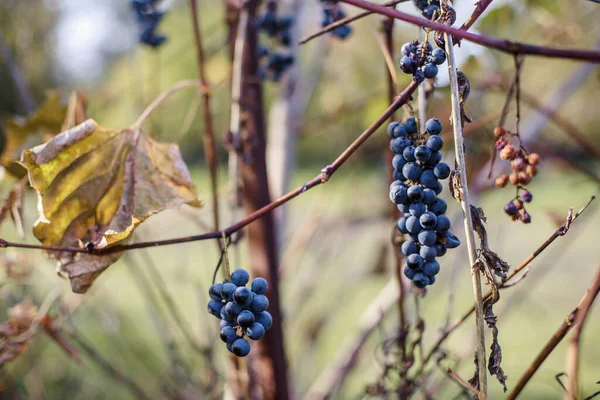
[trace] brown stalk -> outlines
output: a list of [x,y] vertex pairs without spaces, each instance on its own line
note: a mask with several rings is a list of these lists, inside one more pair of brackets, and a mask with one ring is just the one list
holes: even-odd
[[478,397],[481,400],[489,400],[489,398],[482,392],[474,388],[466,381],[454,372],[452,369],[448,368],[447,372],[450,378],[459,384],[459,385],[468,390]]

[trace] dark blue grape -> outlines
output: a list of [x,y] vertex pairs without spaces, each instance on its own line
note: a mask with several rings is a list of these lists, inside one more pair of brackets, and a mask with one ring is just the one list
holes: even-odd
[[404,274],[407,278],[412,280],[417,272],[409,267],[407,265],[404,270]]
[[406,228],[410,234],[415,234],[419,233],[422,229],[418,218],[413,216],[409,216],[406,221]]
[[407,162],[409,163],[405,164],[402,170],[402,174],[408,179],[414,181],[418,181],[421,175],[421,167],[415,162]]
[[255,315],[256,319],[256,321],[264,326],[265,330],[269,330],[271,327],[273,322],[271,314],[267,311],[263,311],[263,312],[258,313]]
[[441,215],[437,217],[437,223],[435,227],[436,231],[440,233],[444,233],[448,231],[450,229],[451,223],[450,219],[446,216],[445,215]]
[[435,166],[433,171],[436,177],[443,180],[444,179],[448,178],[451,172],[450,168],[446,163],[440,162]]
[[402,244],[401,249],[402,253],[406,256],[420,252],[419,251],[417,244],[413,241],[408,240],[410,241],[406,241]]
[[409,213],[413,216],[417,217],[418,218],[426,211],[426,207],[423,203],[417,202],[419,203],[413,203],[409,205]]
[[521,194],[520,197],[521,201],[528,203],[532,201],[532,195],[528,190],[524,190]]
[[417,65],[411,58],[407,56],[403,56],[400,61],[400,68],[404,73],[408,74],[412,74],[416,71],[417,67]]
[[224,320],[220,320],[219,324],[219,328],[220,330],[227,326],[236,328],[237,324],[236,322],[231,322]]
[[[431,170],[427,170],[423,171],[420,177],[421,184],[426,188],[433,189],[435,193],[435,189],[439,181],[438,180],[434,174],[435,173]],[[438,193],[436,192],[436,194],[440,194]]]
[[438,135],[433,135],[428,138],[426,145],[429,148],[433,151],[438,151],[442,149],[444,142],[443,144],[443,139]]
[[262,338],[265,333],[265,329],[263,325],[255,321],[252,325],[247,328],[246,329],[246,333],[250,339],[254,340],[258,340]]
[[407,190],[405,186],[396,186],[391,190],[390,191],[390,199],[393,203],[397,204],[406,203],[408,199],[407,192]]
[[436,279],[436,277],[434,276],[428,276],[429,280],[429,285],[433,285],[435,283]]
[[239,357],[244,357],[248,355],[250,351],[251,347],[248,341],[243,338],[239,338],[234,341],[231,347],[232,351],[232,353]]
[[414,151],[414,155],[416,159],[417,160],[422,162],[426,161],[430,158],[432,153],[430,148],[426,146],[422,145],[417,147]]
[[405,216],[398,218],[396,226],[399,232],[404,234],[408,233],[408,228],[407,230],[406,223],[407,217],[403,217]]
[[[429,5],[425,11],[423,11],[422,15],[426,18],[430,20],[434,17],[434,13],[435,15],[439,15],[439,13],[440,7],[432,4],[433,5]],[[437,10],[437,14],[436,12]]]
[[429,276],[435,276],[440,270],[440,265],[437,261],[433,260],[424,263],[423,270],[424,273]]
[[260,312],[265,311],[268,307],[269,303],[268,299],[265,295],[259,294],[261,295],[255,295],[250,306],[252,311],[256,313],[256,312]]
[[406,203],[402,203],[397,205],[398,210],[403,214],[405,214],[409,213],[409,204]]
[[399,181],[406,181],[406,177],[403,175],[401,170],[394,170],[393,175],[393,179]]
[[407,190],[407,195],[409,199],[413,202],[418,202],[422,200],[424,195],[423,190],[419,185],[411,185]]
[[429,166],[434,166],[438,164],[441,160],[442,159],[442,155],[440,151],[433,151],[431,156],[429,160],[424,163]]
[[412,80],[418,84],[422,83],[425,79],[425,74],[424,74],[422,69],[417,69],[413,75]]
[[414,146],[409,146],[405,148],[402,154],[404,159],[407,161],[413,162],[416,161],[416,158],[414,154],[415,148]]
[[255,316],[252,312],[247,310],[242,310],[237,317],[237,321],[239,325],[243,327],[247,327],[251,325],[251,324],[255,322]]
[[413,53],[415,53],[416,49],[415,43],[413,42],[407,42],[403,44],[401,48],[401,53],[403,56],[407,56]]
[[425,212],[421,215],[419,220],[421,225],[424,229],[431,229],[435,227],[436,227],[438,217],[432,212],[428,211],[429,212]]
[[405,148],[409,146],[410,146],[410,141],[405,137],[397,137],[399,138],[395,138],[390,141],[390,149],[393,153],[398,154],[402,154]]
[[444,244],[438,243],[437,243],[433,245],[436,250],[438,258],[439,257],[441,257],[445,255],[447,251],[447,249]]
[[504,206],[504,210],[507,214],[512,216],[513,215],[517,214],[518,210],[515,204],[512,201],[510,202]]
[[220,318],[226,321],[231,322],[235,321],[235,317],[232,316],[228,313],[227,312],[225,307],[222,307],[220,311]]
[[443,187],[442,183],[438,181],[434,187],[433,189],[436,194],[437,195],[438,195],[442,192],[443,188]]
[[218,318],[219,318],[221,311],[224,305],[223,303],[214,299],[210,299],[208,303],[208,309],[209,313],[213,315]]
[[427,132],[431,135],[439,135],[441,132],[443,127],[442,124],[439,119],[435,118],[431,118],[426,122],[425,127]]
[[253,279],[251,286],[252,291],[256,294],[265,294],[268,290],[268,283],[265,278],[260,277],[256,277],[258,278]]
[[423,197],[422,202],[427,205],[430,205],[434,203],[437,198],[437,196],[435,192],[431,189],[424,189],[423,192]]
[[437,198],[435,202],[430,206],[428,207],[428,211],[430,211],[439,216],[443,214],[447,211],[447,205],[445,201],[441,198]]
[[446,54],[444,50],[440,48],[437,48],[432,51],[431,56],[431,62],[437,65],[439,65],[443,64],[446,60]]
[[242,269],[235,269],[231,274],[231,282],[238,286],[244,286],[248,283],[249,279],[249,274],[246,270]]
[[390,138],[394,138],[394,128],[397,126],[402,125],[397,121],[392,121],[387,127],[387,133]]
[[237,338],[237,334],[236,329],[232,328],[234,327],[227,326],[220,330],[220,337],[222,341],[226,343],[230,343],[234,342]]
[[236,317],[237,317],[242,310],[242,307],[234,302],[230,302],[232,301],[226,303],[225,307],[226,313],[235,318]]
[[421,269],[424,263],[423,259],[420,255],[415,253],[408,256],[407,257],[407,266],[412,269]]
[[394,128],[392,133],[392,137],[395,138],[404,137],[407,135],[406,130],[402,124],[400,123],[398,123]]
[[437,255],[437,252],[435,247],[425,246],[421,246],[419,254],[426,261],[424,262],[433,261]]
[[437,235],[435,231],[431,230],[422,230],[418,235],[419,243],[420,243],[425,246],[430,246],[434,245],[437,239]]
[[431,63],[427,63],[423,68],[423,73],[426,79],[431,79],[435,77],[436,77],[438,73],[438,69],[437,65]]
[[398,154],[397,154],[393,157],[392,162],[392,164],[393,168],[397,170],[401,170],[404,165],[405,165],[407,161],[406,160],[402,155]]
[[234,293],[233,298],[235,303],[242,307],[250,305],[253,299],[254,295],[254,294],[251,290],[246,287],[242,286],[243,287],[238,287]]
[[413,282],[417,288],[423,288],[427,286],[430,282],[430,280],[428,276],[422,273],[416,273],[413,278]]
[[408,134],[412,134],[417,133],[417,123],[415,118],[413,117],[411,117],[404,121],[404,126]]
[[209,296],[213,299],[217,301],[221,301],[222,299],[221,295],[221,291],[223,284],[221,283],[214,283],[209,289]]
[[460,240],[454,235],[449,231],[446,234],[446,242],[445,246],[449,249],[452,249],[458,247],[460,244]]
[[343,25],[336,28],[332,31],[332,35],[333,34],[341,39],[344,39],[349,36],[352,32],[352,27],[348,25]]

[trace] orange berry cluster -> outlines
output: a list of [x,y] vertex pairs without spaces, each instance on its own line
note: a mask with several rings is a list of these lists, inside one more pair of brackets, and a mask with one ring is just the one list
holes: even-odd
[[[519,220],[524,223],[531,223],[531,217],[524,207],[524,203],[529,203],[532,199],[532,195],[524,186],[530,183],[532,179],[537,173],[537,166],[540,160],[540,156],[536,153],[528,153],[522,146],[518,134],[510,132],[499,126],[495,128],[494,133],[496,141],[495,146],[498,151],[502,160],[510,161],[512,171],[509,175],[502,174],[496,178],[495,183],[496,187],[501,188],[505,187],[509,182],[516,187],[516,196],[504,207],[504,211],[508,214],[513,221]],[[519,140],[517,148],[512,144],[515,137]]]

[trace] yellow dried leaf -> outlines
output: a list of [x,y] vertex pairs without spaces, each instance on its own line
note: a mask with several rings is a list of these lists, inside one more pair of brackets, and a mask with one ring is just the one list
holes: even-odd
[[[28,171],[30,183],[39,194],[39,217],[34,226],[34,234],[44,245],[76,246],[91,243],[94,248],[104,248],[121,242],[129,238],[136,226],[153,214],[185,204],[201,206],[197,193],[177,145],[158,143],[141,131],[126,130],[119,132],[104,129],[91,119],[58,135],[46,143],[24,152],[21,163]],[[60,261],[60,269],[68,274],[74,292],[82,293],[86,291],[97,276],[120,257],[119,253],[100,256],[96,255],[51,252],[51,256]]]
[[18,161],[21,155],[22,151],[47,140],[51,137],[61,132],[61,128],[65,119],[67,108],[62,102],[59,91],[49,91],[46,100],[40,107],[25,118],[20,118],[16,117],[7,119],[5,126],[5,148],[0,158],[0,164],[7,168],[8,172],[15,173],[13,162]]

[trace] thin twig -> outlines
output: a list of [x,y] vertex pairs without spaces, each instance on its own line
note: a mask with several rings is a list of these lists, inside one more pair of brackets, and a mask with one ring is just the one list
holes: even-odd
[[478,0],[475,5],[475,9],[467,21],[465,21],[459,29],[463,30],[467,30],[474,25],[477,20],[483,13],[491,3],[494,0]]
[[379,14],[398,19],[403,21],[449,34],[462,39],[511,54],[518,54],[533,55],[554,58],[568,59],[593,62],[596,63],[600,62],[600,51],[585,50],[563,49],[531,45],[477,34],[470,33],[462,29],[455,28],[419,17],[401,12],[379,5],[362,0],[339,0],[342,2]]
[[203,48],[197,8],[197,0],[189,0],[192,16],[194,31],[194,37],[197,56],[198,72],[199,78],[202,84],[203,91],[198,91],[202,98],[202,103],[204,111],[204,126],[205,132],[203,136],[204,146],[204,154],[209,168],[211,185],[211,189],[213,204],[213,222],[214,230],[219,230],[219,205],[218,194],[217,171],[216,148],[214,136],[213,115],[211,104],[210,90],[206,76],[205,65],[205,58]]
[[600,267],[595,278],[590,287],[586,293],[586,299],[581,303],[580,310],[576,316],[573,324],[576,328],[572,336],[570,345],[567,353],[566,372],[569,383],[564,398],[566,400],[574,400],[578,398],[579,369],[580,359],[579,361],[581,337],[586,320],[592,305],[597,296],[600,291]]
[[576,307],[565,319],[531,364],[517,383],[515,387],[508,396],[506,400],[512,400],[516,399],[526,385],[547,358],[566,335],[572,327],[576,325],[583,310],[587,303],[591,304],[593,300],[597,295],[600,290],[600,267],[597,272],[594,280]]
[[[332,31],[341,26],[347,25],[365,17],[374,14],[370,11],[365,11],[360,13],[353,16],[346,17],[332,23],[326,26],[322,29],[300,40],[299,44],[302,45],[310,41],[327,33]],[[409,0],[392,0],[394,1],[389,1],[383,4],[383,6],[390,7],[394,6],[401,3],[408,1]]]
[[[313,188],[328,181],[333,175],[387,120],[397,110],[410,99],[417,86],[416,82],[411,82],[405,89],[394,101],[383,114],[378,117],[367,129],[340,154],[332,164],[324,168],[320,173],[300,187],[293,190],[243,218],[234,224],[222,230],[190,236],[157,241],[143,242],[125,245],[117,245],[102,249],[93,250],[91,254],[99,255],[108,254],[136,249],[154,247],[221,238],[224,234],[228,237],[285,203]],[[63,246],[50,246],[9,242],[0,238],[0,248],[14,247],[19,248],[38,249],[50,251],[59,251],[71,253],[90,253],[87,249],[83,248]]]
[[[550,237],[516,268],[512,272],[508,274],[506,280],[498,283],[498,288],[501,289],[505,287],[507,282],[508,282],[524,269],[538,256],[553,242],[559,237],[565,235],[567,231],[565,223],[558,228]],[[427,363],[435,352],[436,352],[449,336],[453,332],[475,311],[475,306],[471,306],[464,314],[447,329],[444,331],[432,347],[426,358],[425,362]],[[595,198],[593,195],[588,202],[573,216],[569,223],[572,224],[588,207]],[[493,293],[489,292],[484,296],[484,300],[490,297]]]
[[486,394],[478,390],[473,387],[466,381],[455,373],[452,369],[448,368],[447,372],[450,377],[461,386],[470,391],[474,394],[481,400],[489,400],[489,399],[486,395]]
[[453,41],[451,35],[445,33],[446,49],[448,56],[448,66],[451,88],[452,118],[456,158],[456,163],[460,177],[461,192],[460,201],[463,212],[466,241],[468,250],[470,271],[472,278],[476,315],[476,323],[477,343],[476,350],[478,364],[479,380],[479,389],[485,394],[487,390],[486,358],[484,325],[483,314],[483,302],[480,270],[473,268],[477,259],[474,231],[471,215],[466,169],[465,150],[464,142],[462,134],[462,122],[458,89],[457,76],[457,71],[455,66]]

